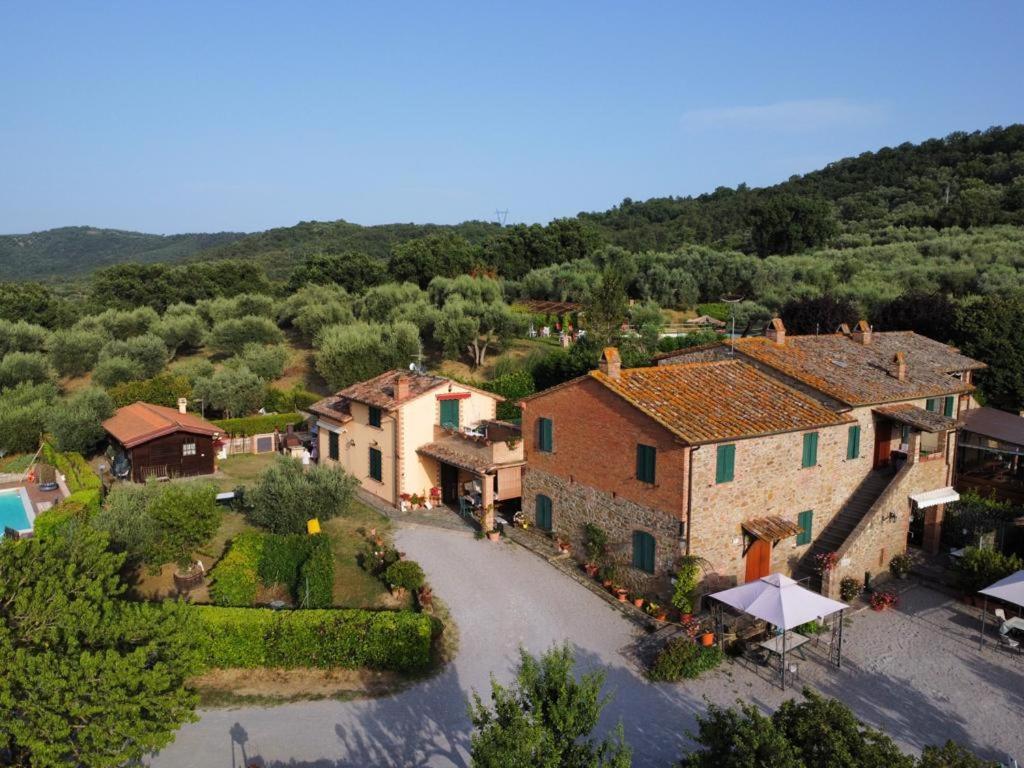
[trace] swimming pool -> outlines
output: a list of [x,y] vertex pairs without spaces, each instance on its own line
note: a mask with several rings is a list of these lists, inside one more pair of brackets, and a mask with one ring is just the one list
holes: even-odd
[[13,529],[20,534],[31,534],[33,526],[34,513],[32,504],[25,488],[12,488],[0,490],[0,536],[7,527]]

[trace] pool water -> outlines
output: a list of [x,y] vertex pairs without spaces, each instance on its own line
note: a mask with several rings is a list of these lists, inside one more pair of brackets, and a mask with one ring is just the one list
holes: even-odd
[[32,531],[32,525],[26,504],[29,503],[20,488],[0,490],[0,536],[5,528],[11,528],[20,532]]

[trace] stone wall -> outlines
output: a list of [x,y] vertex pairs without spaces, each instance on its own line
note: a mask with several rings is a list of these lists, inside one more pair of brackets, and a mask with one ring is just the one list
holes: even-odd
[[[680,520],[664,512],[640,505],[628,499],[542,471],[530,466],[523,476],[523,511],[529,521],[535,521],[536,495],[543,494],[552,499],[552,526],[554,534],[572,542],[572,555],[582,562],[584,558],[583,529],[586,522],[596,523],[608,533],[612,554],[620,568],[618,580],[629,589],[667,596],[681,551],[679,536]],[[632,567],[632,533],[638,530],[646,531],[655,537],[655,572],[652,576]]]

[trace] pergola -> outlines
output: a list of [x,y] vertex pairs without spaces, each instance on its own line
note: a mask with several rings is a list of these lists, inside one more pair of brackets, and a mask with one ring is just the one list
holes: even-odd
[[1024,570],[1020,570],[996,582],[988,587],[978,591],[984,598],[981,619],[981,627],[979,641],[979,649],[984,645],[984,634],[987,617],[988,597],[1011,603],[1024,609]]
[[708,596],[717,606],[713,604],[712,609],[716,616],[717,634],[722,644],[723,630],[722,604],[740,612],[764,621],[782,630],[780,647],[782,689],[786,688],[787,653],[791,644],[790,631],[813,620],[823,620],[838,613],[838,620],[833,622],[829,656],[831,663],[837,667],[841,667],[842,629],[842,615],[847,605],[806,589],[787,576],[776,573]]

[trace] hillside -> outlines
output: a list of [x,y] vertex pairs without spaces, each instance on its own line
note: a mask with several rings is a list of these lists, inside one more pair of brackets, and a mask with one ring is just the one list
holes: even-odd
[[99,268],[126,262],[173,262],[180,261],[199,251],[232,242],[245,235],[238,233],[156,235],[136,232],[80,226],[66,227],[22,235],[0,235],[0,280],[26,280],[83,276]]

